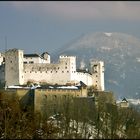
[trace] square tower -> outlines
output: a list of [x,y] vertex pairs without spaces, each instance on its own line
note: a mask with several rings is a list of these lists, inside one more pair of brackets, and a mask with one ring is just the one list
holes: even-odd
[[20,85],[24,84],[24,74],[23,70],[24,72],[23,65],[23,50],[13,49],[8,50],[5,54],[5,85],[8,86],[16,85]]
[[97,91],[98,90],[104,91],[105,90],[104,81],[104,62],[102,61],[91,61],[90,64],[91,70],[93,81],[93,87],[94,85],[96,89],[97,87]]

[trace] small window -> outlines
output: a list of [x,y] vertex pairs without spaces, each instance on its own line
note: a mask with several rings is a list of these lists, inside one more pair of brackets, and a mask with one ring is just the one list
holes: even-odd
[[11,62],[12,64],[12,61]]
[[58,68],[59,70],[59,67]]
[[64,71],[61,72],[64,73]]
[[68,64],[66,63],[65,63],[66,65]]
[[35,63],[33,61],[29,61],[29,63]]
[[27,64],[26,60],[24,63],[25,64]]
[[57,74],[57,71],[56,72]]
[[67,67],[64,68],[67,69]]
[[52,71],[51,72],[52,74]]
[[46,72],[47,74],[47,71]]
[[97,84],[97,81],[96,82]]
[[47,98],[47,95],[44,96]]
[[66,72],[69,73],[69,71]]
[[95,76],[98,77],[98,75]]

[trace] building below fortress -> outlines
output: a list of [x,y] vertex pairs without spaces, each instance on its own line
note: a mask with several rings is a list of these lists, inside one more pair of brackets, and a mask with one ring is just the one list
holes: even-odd
[[77,85],[81,82],[88,86],[94,86],[97,90],[102,91],[104,91],[104,62],[100,61],[91,61],[90,64],[90,68],[89,70],[77,69],[76,66],[76,56],[62,56],[64,55],[59,56],[59,59],[57,63],[51,63],[51,58],[49,54],[50,53],[45,52],[41,55],[37,54],[24,54],[24,50],[15,49],[11,49],[7,51],[6,51],[4,55],[3,56],[1,52],[0,55],[0,82],[5,84],[5,86],[22,85],[24,85],[30,82],[41,84],[46,83],[46,84],[57,85]]

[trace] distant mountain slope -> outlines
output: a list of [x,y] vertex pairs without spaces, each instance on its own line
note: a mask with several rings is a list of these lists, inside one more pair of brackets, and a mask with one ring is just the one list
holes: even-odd
[[71,55],[76,55],[77,57],[77,65],[79,68],[81,61],[85,63],[87,67],[90,59],[95,58],[93,59],[103,60],[105,63],[105,86],[107,90],[111,90],[115,92],[117,96],[136,97],[140,98],[140,40],[131,35],[120,33],[115,32],[111,33],[95,32],[97,33],[92,33],[83,35],[71,42],[65,46],[59,49],[55,52],[53,52],[56,57],[57,55],[57,57],[62,54]]

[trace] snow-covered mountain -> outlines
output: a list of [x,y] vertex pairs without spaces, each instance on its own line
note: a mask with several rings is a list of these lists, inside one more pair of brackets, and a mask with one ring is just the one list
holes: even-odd
[[105,84],[106,90],[110,90],[114,92],[115,95],[128,97],[129,98],[140,98],[140,39],[137,38],[131,35],[115,32],[111,33],[99,32],[95,32],[97,33],[93,33],[85,34],[74,40],[70,42],[61,48],[60,48],[55,52],[53,52],[55,57],[63,54],[68,55],[76,55],[77,57],[77,66],[80,67],[81,60],[83,65],[84,62],[87,68],[88,67],[89,61],[94,58],[94,59],[103,60],[105,63]]

